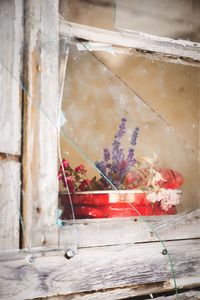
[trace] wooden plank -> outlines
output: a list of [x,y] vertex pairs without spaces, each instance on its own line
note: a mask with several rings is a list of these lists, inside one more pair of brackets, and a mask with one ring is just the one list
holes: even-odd
[[[79,51],[88,51],[93,52],[102,51],[110,53],[112,51],[113,54],[118,55],[116,54],[121,54],[130,56],[132,55],[135,57],[144,57],[151,60],[157,61],[161,61],[170,63],[181,64],[191,66],[200,67],[200,62],[195,60],[189,59],[187,60],[183,58],[170,56],[168,54],[167,56],[161,53],[153,53],[150,51],[146,51],[139,49],[129,48],[114,46],[115,45],[110,46],[102,43],[90,42],[86,42],[77,40],[75,43]],[[82,47],[79,46],[82,45]]]
[[172,39],[153,36],[147,35],[143,33],[137,32],[133,33],[123,32],[116,32],[98,28],[87,26],[65,21],[66,20],[60,19],[60,35],[68,37],[75,37],[89,41],[103,43],[110,45],[119,46],[137,49],[144,51],[163,54],[167,56],[189,60],[200,61],[200,44],[187,41],[179,40],[172,40]]
[[[75,294],[67,296],[60,296],[52,297],[48,298],[50,300],[103,300],[101,299],[107,300],[111,300],[132,299],[153,299],[155,298],[161,300],[165,299],[169,300],[173,300],[177,299],[175,294],[171,291],[164,291],[160,287],[160,292],[163,296],[158,296],[160,283],[155,286],[149,285],[134,287],[115,289],[98,291],[87,293]],[[196,290],[193,290],[185,292],[179,291],[178,296],[178,300],[188,300],[186,299],[195,300],[200,299],[200,291]],[[47,299],[47,298],[37,298],[37,300]],[[137,298],[142,296],[142,298]]]
[[[200,299],[200,291],[194,291],[193,290],[183,293],[178,294],[178,299],[179,300],[195,300]],[[164,297],[163,296],[155,298],[158,300],[162,300],[165,299],[169,300],[173,300],[177,299],[177,297],[175,295],[172,295]]]
[[[1,280],[0,295],[1,299],[31,299],[39,297],[46,297],[62,295],[72,295],[76,293],[105,290],[115,288],[131,287],[143,284],[163,283],[163,290],[172,276],[168,261],[167,256],[162,254],[163,246],[159,243],[148,243],[146,244],[117,246],[82,249],[70,260],[65,259],[63,252],[25,252],[16,254],[12,253],[8,254],[4,253],[0,256],[0,282]],[[199,254],[200,246],[199,240],[193,240],[191,241],[179,241],[167,242],[167,248],[172,260],[177,280],[184,279],[185,287],[189,284],[191,286],[200,280],[199,274],[200,262],[200,258]],[[166,289],[173,289],[173,286],[168,283]]]
[[[119,218],[95,219],[90,219],[76,220],[76,222],[70,221],[66,221],[63,227],[59,228],[59,245],[66,247],[76,247],[81,248],[86,247],[118,245],[122,244],[139,243],[153,241],[158,241],[158,235],[161,240],[178,240],[185,239],[200,238],[200,210],[196,210],[192,212],[168,216],[156,216],[140,218],[135,217]],[[56,235],[54,235],[54,229],[49,228],[46,232],[50,244],[53,245],[56,243]],[[40,246],[40,241],[38,240],[35,244],[36,248]]]
[[100,219],[76,220],[75,224],[71,221],[67,221],[64,227],[60,229],[60,245],[74,245],[76,236],[78,236],[78,247],[86,247],[101,246],[123,244],[135,243],[153,241],[158,241],[158,236],[163,240],[174,240],[185,239],[200,238],[200,214],[199,210],[194,211],[194,212],[169,216],[165,216],[137,218],[138,217],[126,218]]
[[23,36],[23,0],[11,0],[9,1],[0,1],[0,38],[1,42],[0,53],[0,107],[1,105],[0,114],[0,152],[12,154],[21,154],[21,86],[20,82],[21,78],[22,62]]
[[19,248],[19,232],[20,210],[20,163],[13,161],[7,161],[3,160],[5,161],[0,161],[0,250],[7,250]]
[[[55,244],[57,244],[57,232],[55,215],[57,206],[57,195],[58,191],[57,180],[57,125],[59,101],[58,86],[58,43],[59,45],[57,16],[58,6],[58,0],[43,0],[31,1],[26,1],[26,13],[27,15],[25,27],[26,37],[26,66],[25,74],[28,87],[28,93],[25,100],[25,117],[23,169],[23,186],[24,190],[23,207],[23,215],[25,226],[25,234],[24,247],[33,247],[36,239],[40,245],[48,245],[48,235],[45,234],[46,230],[50,225],[54,230]],[[38,232],[36,236],[35,232],[36,228]]]

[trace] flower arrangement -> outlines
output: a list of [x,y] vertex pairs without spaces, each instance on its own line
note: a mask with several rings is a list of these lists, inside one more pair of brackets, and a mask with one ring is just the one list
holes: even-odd
[[87,176],[87,171],[82,163],[74,169],[70,166],[68,161],[64,159],[58,173],[58,179],[62,181],[64,187],[68,187],[70,193],[74,193],[86,191],[111,190],[129,190],[138,191],[145,193],[145,199],[153,205],[158,204],[162,210],[166,211],[180,203],[180,195],[177,191],[183,183],[183,176],[178,172],[170,169],[158,168],[153,160],[149,158],[135,158],[135,148],[140,128],[136,127],[131,134],[130,146],[126,155],[122,145],[122,139],[126,132],[126,119],[122,118],[116,134],[112,143],[111,149],[107,148],[103,148],[103,159],[95,163],[96,168],[100,171],[100,178],[93,177],[91,180]]

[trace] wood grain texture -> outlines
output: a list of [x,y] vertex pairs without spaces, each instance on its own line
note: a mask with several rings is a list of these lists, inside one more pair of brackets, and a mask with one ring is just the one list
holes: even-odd
[[35,230],[38,229],[37,238],[40,242],[40,245],[48,244],[48,238],[45,232],[49,225],[55,229],[54,236],[56,241],[57,230],[55,226],[56,221],[57,195],[58,191],[57,182],[57,124],[59,99],[58,88],[58,45],[59,41],[58,34],[58,24],[57,19],[58,1],[51,0],[33,1],[26,1],[26,22],[25,27],[27,48],[26,49],[26,65],[25,76],[28,87],[28,92],[25,103],[24,136],[23,176],[24,197],[23,202],[23,214],[25,225],[25,234],[24,247],[34,247]]
[[[75,222],[71,221],[65,221],[64,226],[59,229],[59,245],[67,247],[80,247],[78,248],[88,247],[105,246],[145,242],[154,241],[158,241],[158,237],[163,240],[178,240],[185,239],[200,238],[200,212],[198,209],[189,213],[187,212],[180,214],[168,216],[156,216],[140,218],[135,217],[119,218],[95,219],[80,219]],[[56,245],[57,237],[54,233],[54,228],[49,227],[46,231],[50,245]],[[39,237],[41,233],[36,234],[37,230],[35,230],[35,246],[40,247],[41,245]]]
[[1,42],[0,53],[0,126],[0,152],[19,155],[21,152],[21,81],[22,61],[23,39],[23,0],[17,0],[5,1],[0,1],[0,38]]
[[[193,290],[183,293],[179,294],[178,296],[178,300],[195,300],[200,299],[200,292],[198,291],[191,291]],[[175,295],[172,295],[164,297],[163,296],[155,298],[158,300],[162,300],[165,299],[169,300],[173,300],[177,299]]]
[[191,59],[187,59],[187,60],[181,57],[174,57],[169,55],[165,55],[161,53],[152,53],[151,51],[147,51],[140,49],[139,49],[120,47],[112,45],[112,49],[107,43],[107,45],[103,43],[90,42],[86,42],[78,40],[75,42],[74,40],[74,42],[79,50],[80,51],[80,45],[82,45],[81,49],[83,49],[81,51],[88,51],[97,53],[97,51],[106,52],[110,53],[112,51],[115,55],[120,54],[131,56],[132,55],[135,57],[144,57],[151,60],[156,61],[160,61],[170,63],[180,64],[184,65],[200,67],[200,62],[196,60]]
[[[166,256],[161,254],[163,249],[161,243],[148,243],[146,244],[105,247],[82,249],[70,260],[65,259],[63,252],[43,252],[33,253],[29,252],[4,254],[0,255],[0,282],[1,280],[0,295],[1,299],[31,299],[39,297],[46,297],[62,295],[70,295],[77,293],[102,290],[103,289],[122,288],[137,285],[163,282],[166,283],[166,289],[172,289],[173,285],[170,286],[168,282],[172,277],[171,270]],[[192,241],[181,241],[167,242],[167,248],[172,260],[177,279],[184,279],[186,287],[188,277],[190,286],[195,283],[200,280],[199,274],[200,262],[199,252],[200,246],[199,239]]]
[[[197,210],[190,213],[186,213],[168,216],[156,216],[140,218],[135,217],[129,218],[94,219],[76,220],[75,224],[71,221],[67,221],[64,227],[59,229],[59,239],[60,245],[70,246],[76,244],[76,234],[78,238],[77,247],[88,247],[112,245],[122,244],[137,243],[153,241],[158,241],[158,237],[163,240],[176,240],[185,239],[200,238],[200,211]],[[51,229],[49,233],[50,236]]]
[[88,26],[65,21],[61,17],[60,24],[60,34],[67,37],[75,37],[89,41],[98,42],[112,45],[126,47],[131,48],[158,53],[161,53],[167,56],[176,57],[194,60],[199,61],[200,59],[200,44],[187,41],[177,40],[171,40],[173,39],[151,36],[138,32],[139,33],[118,32],[110,31],[103,29]]
[[15,249],[19,248],[19,232],[20,210],[20,163],[13,161],[0,161],[0,250],[6,250]]
[[[142,286],[117,289],[105,290],[95,292],[87,293],[75,294],[67,296],[50,297],[49,300],[100,300],[104,299],[107,300],[138,299],[138,296],[143,296],[144,298],[142,299],[153,299],[155,298],[161,300],[165,299],[170,300],[177,300],[176,295],[171,291],[163,291],[163,289],[160,290],[161,294],[162,292],[162,296],[158,295],[159,291],[159,285],[158,283],[157,287],[151,285],[151,287],[147,285],[146,286]],[[178,295],[178,300],[195,300],[200,299],[200,291],[192,290],[191,291],[183,292],[179,292]],[[46,298],[37,298],[37,300],[48,299]],[[170,295],[167,294],[170,293]]]

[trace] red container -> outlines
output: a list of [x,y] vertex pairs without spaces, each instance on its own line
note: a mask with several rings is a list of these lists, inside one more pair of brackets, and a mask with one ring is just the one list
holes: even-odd
[[153,204],[146,199],[146,193],[139,190],[125,190],[121,191],[100,191],[82,192],[78,192],[74,194],[60,193],[60,203],[63,212],[61,218],[64,219],[72,219],[72,205],[74,212],[75,218],[79,219],[88,218],[108,218],[119,217],[142,216],[163,215],[176,214],[176,210],[175,205],[167,211],[164,211],[160,206],[159,201]]

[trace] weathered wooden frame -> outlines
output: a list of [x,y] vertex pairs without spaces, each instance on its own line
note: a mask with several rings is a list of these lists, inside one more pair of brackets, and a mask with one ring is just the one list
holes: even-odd
[[[0,54],[0,126],[0,198],[0,251],[19,247],[19,228],[21,177],[20,173],[21,165],[21,125],[22,105],[21,101],[22,97],[22,92],[19,83],[21,75],[23,56],[23,35],[22,18],[23,14],[22,9],[23,5],[23,1],[19,0],[17,8],[16,7],[17,4],[15,0],[11,0],[9,3],[4,1],[0,3],[1,9],[0,26],[0,37],[1,41]],[[12,23],[6,16],[8,16],[13,19]]]
[[175,40],[168,38],[153,36],[138,32],[115,32],[107,30],[65,21],[66,20],[60,19],[60,28],[59,32],[62,37],[74,37],[83,40],[91,42],[102,43],[102,45],[107,45],[113,47],[114,52],[119,51],[121,46],[121,53],[132,53],[135,55],[145,55],[151,58],[182,64],[190,65],[199,66],[200,56],[200,43],[198,43],[182,40]]
[[[145,55],[166,61],[197,66],[200,66],[200,44],[146,36],[139,33],[132,34],[112,32],[100,29],[67,22],[60,20],[60,26],[58,31],[58,1],[49,0],[51,10],[45,10],[45,1],[34,1],[28,0],[26,6],[25,42],[26,46],[25,67],[24,71],[28,93],[24,95],[23,185],[23,218],[25,231],[23,238],[23,245],[29,250],[23,250],[0,253],[0,261],[1,299],[31,299],[41,297],[66,295],[63,299],[81,299],[119,299],[152,293],[166,292],[175,289],[167,258],[162,252],[164,247],[147,225],[139,218],[131,218],[99,220],[78,220],[76,224],[68,222],[63,228],[58,228],[55,222],[55,212],[57,205],[56,171],[57,167],[57,125],[59,102],[59,76],[58,71],[59,35],[67,39],[71,36],[88,42],[103,43],[111,46],[116,50],[131,51],[139,55]],[[191,213],[169,217],[151,217],[146,220],[154,228],[165,242],[174,264],[178,287],[190,289],[200,287],[200,257],[199,253],[200,225],[199,210]],[[72,259],[68,260],[63,256],[68,248],[74,249],[76,253]],[[47,40],[41,40],[42,32],[47,36]],[[78,246],[74,235],[75,230],[78,235]],[[45,146],[48,141],[49,152],[46,152]],[[14,284],[10,285],[10,278]],[[200,294],[195,290],[195,295]],[[34,181],[34,191],[32,185]],[[33,159],[36,163],[32,164]]]

